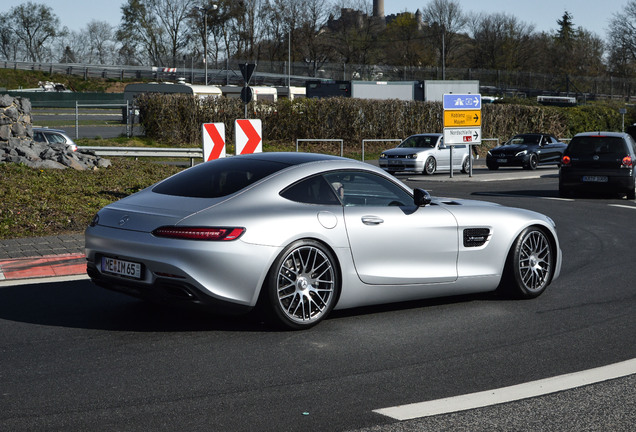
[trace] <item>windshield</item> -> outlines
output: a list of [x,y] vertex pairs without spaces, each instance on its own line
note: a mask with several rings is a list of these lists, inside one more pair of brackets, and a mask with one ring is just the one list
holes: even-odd
[[522,144],[538,144],[540,141],[541,135],[529,135],[526,134],[522,135],[518,135],[513,137],[508,143],[509,144],[513,144],[517,145]]
[[584,136],[573,138],[568,148],[568,154],[576,156],[590,156],[596,154],[626,154],[626,147],[622,138],[618,137],[596,136]]
[[401,143],[399,144],[398,148],[434,148],[439,137],[435,135],[416,135],[409,137]]

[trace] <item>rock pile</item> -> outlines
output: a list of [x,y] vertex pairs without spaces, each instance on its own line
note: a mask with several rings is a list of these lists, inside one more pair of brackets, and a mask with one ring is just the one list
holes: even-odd
[[31,104],[29,100],[21,97],[15,98],[9,95],[2,95],[0,99],[0,163],[21,163],[33,168],[52,168],[59,169],[72,168],[78,170],[95,169],[110,166],[110,161],[97,156],[91,152],[78,150],[74,152],[63,144],[52,144],[40,143],[33,141],[33,131],[31,121]]

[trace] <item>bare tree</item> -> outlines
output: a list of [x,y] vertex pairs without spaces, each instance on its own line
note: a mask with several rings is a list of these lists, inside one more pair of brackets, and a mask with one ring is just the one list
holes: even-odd
[[121,7],[122,13],[122,19],[116,34],[117,39],[123,44],[119,54],[126,58],[129,63],[145,63],[149,62],[155,65],[165,65],[165,59],[166,47],[164,43],[164,35],[165,31],[159,24],[156,17],[153,13],[151,6],[152,0],[129,0]]
[[19,53],[19,43],[11,24],[10,26],[11,20],[9,13],[0,14],[0,52],[6,60],[16,61]]
[[434,58],[435,54],[431,50],[432,45],[426,43],[423,32],[414,14],[405,12],[400,14],[387,25],[383,35],[384,47],[384,60],[386,64],[402,66],[426,66],[434,63]]
[[191,13],[195,5],[195,0],[149,0],[149,9],[156,18],[156,22],[166,36],[169,46],[163,48],[170,54],[166,60],[172,66],[176,66],[181,49],[184,48],[188,40],[188,29],[186,25],[186,19]]
[[497,13],[486,15],[480,15],[470,23],[472,34],[473,43],[471,47],[471,67],[487,69],[515,70],[532,68],[532,62],[536,60],[536,51],[534,41],[534,26],[519,21],[516,17],[503,13]]
[[28,2],[12,8],[9,13],[9,19],[12,24],[13,31],[17,39],[23,44],[26,51],[26,58],[32,61],[44,61],[51,58],[50,44],[54,39],[66,31],[60,27],[60,20],[53,12],[51,8],[43,4],[37,4],[32,2]]
[[609,57],[608,59],[609,67],[613,74],[623,77],[631,77],[636,76],[636,0],[630,0],[622,11],[614,14],[608,30],[609,36]]
[[440,61],[443,69],[449,62],[453,54],[460,45],[461,38],[459,34],[464,28],[468,21],[457,0],[432,0],[422,11],[424,21],[428,24],[430,33],[438,47]]
[[93,20],[87,24],[86,29],[82,32],[87,42],[87,49],[89,58],[91,63],[108,64],[112,62],[115,50],[114,31],[113,27],[105,21],[99,21]]

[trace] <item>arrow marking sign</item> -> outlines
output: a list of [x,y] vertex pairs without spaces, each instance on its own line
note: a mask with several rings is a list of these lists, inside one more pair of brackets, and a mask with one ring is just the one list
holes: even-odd
[[235,135],[236,153],[237,155],[244,154],[258,153],[262,152],[262,122],[258,119],[237,119],[235,122]]
[[225,135],[225,127],[224,123],[204,123],[202,129],[204,156],[204,161],[208,161],[221,158],[226,156]]
[[467,144],[481,144],[481,127],[472,127],[470,128],[444,128],[444,143],[448,145]]
[[444,110],[444,127],[456,127],[477,126],[481,126],[481,110]]
[[443,109],[452,109],[457,110],[459,109],[476,110],[474,109],[481,110],[481,94],[443,94]]

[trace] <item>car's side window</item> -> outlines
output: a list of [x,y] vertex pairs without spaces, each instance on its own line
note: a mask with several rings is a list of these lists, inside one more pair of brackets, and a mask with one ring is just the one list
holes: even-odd
[[336,197],[336,193],[322,176],[318,175],[302,180],[287,188],[280,193],[281,196],[292,201],[310,204],[333,205],[341,205],[341,201]]
[[413,198],[409,193],[391,181],[379,175],[357,171],[337,171],[324,174],[324,177],[331,186],[333,190],[338,192],[345,206],[407,206],[413,204]]
[[66,141],[61,135],[49,133],[45,133],[45,134],[47,138],[50,143],[65,143]]
[[34,135],[34,141],[39,142],[46,142],[44,135],[40,132],[35,132]]

